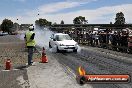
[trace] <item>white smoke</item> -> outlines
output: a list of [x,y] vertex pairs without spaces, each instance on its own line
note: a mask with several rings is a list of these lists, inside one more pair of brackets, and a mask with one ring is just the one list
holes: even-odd
[[[45,49],[50,51],[51,52],[56,52],[57,51],[57,47],[55,46],[49,49],[49,42],[51,35],[55,32],[52,31],[48,28],[44,28],[36,27],[34,31],[35,33],[35,37],[36,45],[42,48],[43,47],[45,47]],[[25,31],[21,31],[23,32],[17,36],[22,40],[24,40],[24,37],[26,32]],[[81,52],[81,48],[78,44],[78,48],[77,52],[80,53]]]
[[81,53],[81,48],[78,44],[78,48],[77,52],[80,53]]
[[[38,46],[40,47],[44,47],[50,51],[51,52],[57,52],[57,46],[55,46],[49,49],[49,41],[51,36],[54,32],[53,33],[50,29],[46,28],[36,28],[34,32],[35,32],[35,40]],[[77,51],[78,53],[81,52],[81,48],[78,44],[78,50]]]
[[[56,52],[56,46],[52,47],[54,48],[49,49],[49,41],[51,36],[54,32],[53,33],[50,29],[46,28],[42,28],[38,27],[37,28],[36,27],[34,31],[35,33],[35,37],[36,45],[42,48],[43,47],[51,52]],[[24,40],[24,38],[26,31],[22,31],[16,36],[22,40]],[[27,29],[27,31],[28,31],[28,30]]]
[[48,28],[40,28],[38,27],[34,30],[35,34],[35,39],[37,46],[42,47],[40,48],[45,47],[45,49],[50,51],[51,52],[57,52],[57,47],[55,46],[51,48],[49,48],[49,42],[51,35],[55,32],[52,31]]
[[47,50],[49,46],[49,42],[51,35],[54,33],[47,28],[37,28],[34,30],[35,34],[35,38],[36,44],[40,47],[45,47]]
[[23,31],[19,31],[19,34],[17,36],[19,39],[24,40],[25,34],[27,32]]

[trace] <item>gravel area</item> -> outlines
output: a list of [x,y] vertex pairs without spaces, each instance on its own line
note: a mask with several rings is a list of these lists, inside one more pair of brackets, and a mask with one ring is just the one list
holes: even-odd
[[[12,66],[15,67],[19,66],[24,65],[27,63],[27,54],[24,41],[19,39],[18,36],[14,35],[7,35],[5,36],[0,36],[0,66],[3,67],[4,67],[5,63],[5,62],[7,59],[11,59]],[[35,61],[39,61],[40,57],[41,57],[39,53],[34,53],[34,55],[33,60]]]

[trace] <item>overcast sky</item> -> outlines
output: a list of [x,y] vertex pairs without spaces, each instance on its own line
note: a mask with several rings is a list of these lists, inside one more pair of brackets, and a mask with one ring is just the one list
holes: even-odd
[[3,19],[7,18],[13,20],[13,22],[24,23],[34,23],[35,20],[41,18],[45,18],[50,21],[60,23],[61,20],[64,20],[65,23],[73,23],[73,19],[78,16],[85,16],[89,23],[107,23],[114,22],[115,17],[116,13],[121,11],[124,13],[126,20],[127,23],[132,23],[132,0],[1,0],[0,5],[0,21],[1,23]]

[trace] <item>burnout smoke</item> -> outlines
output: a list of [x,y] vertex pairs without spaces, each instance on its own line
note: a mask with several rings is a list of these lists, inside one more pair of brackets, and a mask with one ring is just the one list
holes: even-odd
[[[37,27],[35,30],[35,35],[36,33],[35,40],[36,42],[39,47],[45,47],[47,50],[48,48],[50,52],[57,52],[57,46],[55,46],[49,49],[49,42],[51,36],[54,32],[53,33],[50,29],[46,28],[41,28]],[[78,44],[78,48],[77,52],[80,53],[81,52],[81,48]]]
[[[36,27],[34,31],[35,33],[35,37],[36,45],[42,48],[42,47],[46,47],[44,48],[47,49],[51,52],[57,52],[57,46],[55,46],[49,49],[49,42],[51,35],[55,32],[52,31],[48,28],[41,28],[37,26]],[[18,35],[18,37],[22,40],[24,40],[24,38],[26,31],[22,31],[21,34]],[[81,48],[78,44],[78,48],[77,52],[80,53],[81,53]]]
[[81,53],[81,48],[78,44],[78,48],[77,52],[80,53]]
[[16,36],[22,40],[24,40],[24,37],[26,32],[24,31],[20,31],[18,35]]
[[53,33],[50,29],[46,28],[39,28],[39,27],[35,29],[35,35],[36,33],[35,40],[36,42],[39,47],[45,47],[45,49],[47,49],[51,52],[57,52],[57,47],[55,46],[49,49],[49,41],[51,36],[54,32]]
[[51,32],[48,28],[37,28],[34,30],[35,34],[35,40],[37,45],[41,47],[45,47],[47,50],[49,47],[49,40],[52,34],[53,34],[52,30]]

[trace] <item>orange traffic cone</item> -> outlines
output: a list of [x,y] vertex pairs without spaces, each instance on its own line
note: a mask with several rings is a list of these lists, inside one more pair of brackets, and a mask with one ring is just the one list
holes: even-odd
[[6,63],[5,68],[5,70],[10,70],[11,68],[11,60],[9,59],[7,59],[5,65]]
[[42,57],[42,63],[48,63],[48,58],[46,57],[45,48],[43,46]]

